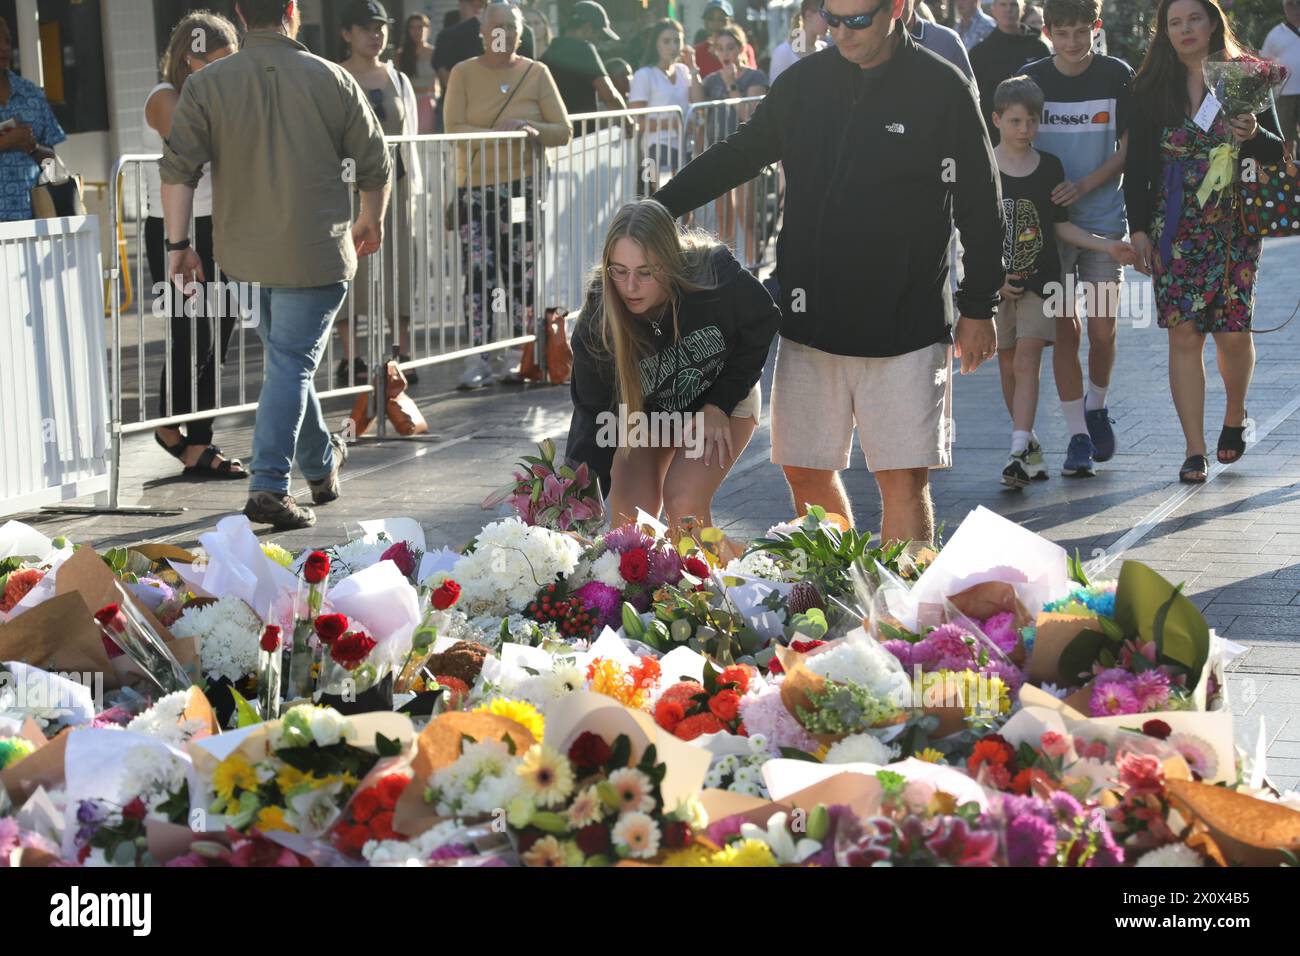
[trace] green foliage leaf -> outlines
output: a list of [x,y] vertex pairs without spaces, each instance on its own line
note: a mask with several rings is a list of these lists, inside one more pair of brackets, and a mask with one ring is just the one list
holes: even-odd
[[388,738],[380,733],[376,733],[375,744],[377,754],[381,757],[394,757],[400,755],[403,749],[401,744],[398,740]]
[[1081,630],[1060,654],[1059,668],[1062,678],[1068,686],[1078,686],[1081,682],[1080,675],[1091,671],[1093,663],[1097,661],[1102,650],[1111,644],[1105,635],[1090,629]]
[[631,745],[629,737],[625,734],[620,734],[616,739],[613,746],[609,766],[616,768],[623,768],[628,766],[631,754]]
[[263,722],[263,718],[257,713],[256,709],[235,690],[233,686],[227,686],[233,699],[238,717],[237,722],[237,728],[252,726]]
[[820,763],[816,756],[796,748],[783,746],[779,748],[780,755],[787,759],[800,760],[815,763]]

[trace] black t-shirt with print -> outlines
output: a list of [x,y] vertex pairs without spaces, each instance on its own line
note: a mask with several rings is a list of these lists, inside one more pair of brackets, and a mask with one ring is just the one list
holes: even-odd
[[1006,224],[1004,252],[1009,274],[1027,276],[1024,288],[1046,298],[1045,286],[1049,283],[1060,283],[1062,276],[1062,268],[1056,242],[1055,223],[1069,221],[1068,208],[1052,202],[1051,193],[1064,179],[1062,163],[1054,154],[1039,151],[1040,160],[1036,169],[1027,176],[1011,176],[1001,172],[1002,199]]

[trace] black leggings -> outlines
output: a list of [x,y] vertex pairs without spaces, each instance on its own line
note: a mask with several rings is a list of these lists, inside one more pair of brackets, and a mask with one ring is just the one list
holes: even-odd
[[[213,318],[192,319],[184,314],[182,300],[177,296],[172,299],[171,350],[159,379],[157,414],[162,417],[215,408],[220,383],[217,379],[212,332]],[[148,261],[154,284],[166,281],[166,255],[164,243],[164,219],[150,216],[146,222],[145,236]],[[194,247],[200,258],[206,279],[211,282],[215,277],[212,236],[212,217],[195,217]],[[213,442],[212,419],[187,422],[186,429],[189,444],[206,446]],[[221,361],[224,362],[237,321],[235,316],[221,319]],[[197,368],[197,406],[191,408],[191,324],[196,330],[194,349]],[[172,406],[169,413],[166,398],[169,367],[172,379]]]

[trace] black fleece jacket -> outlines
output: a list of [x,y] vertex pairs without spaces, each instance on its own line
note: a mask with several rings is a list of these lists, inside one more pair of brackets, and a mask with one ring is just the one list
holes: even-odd
[[820,350],[846,356],[896,356],[951,340],[952,298],[949,289],[949,248],[954,218],[963,238],[965,277],[957,298],[962,316],[990,320],[1006,273],[1002,259],[1003,223],[999,174],[972,85],[954,66],[920,46],[901,28],[898,47],[879,73],[863,71],[832,48],[804,57],[780,76],[747,124],[691,162],[653,197],[680,216],[756,176],[765,165],[782,161],[787,185],[783,227],[778,239],[777,271],[782,298],[782,337]]
[[[714,288],[684,295],[677,311],[680,337],[674,342],[671,315],[666,312],[660,324],[661,336],[654,335],[650,321],[641,324],[641,379],[645,411],[695,412],[710,403],[729,415],[759,381],[781,314],[765,287],[739,263],[725,246],[719,246],[711,255]],[[602,303],[600,285],[593,283],[572,335],[574,361],[570,387],[574,408],[565,455],[572,463],[586,463],[607,493],[615,447],[599,442],[599,413],[617,410],[616,372],[613,356],[604,349],[601,331]]]

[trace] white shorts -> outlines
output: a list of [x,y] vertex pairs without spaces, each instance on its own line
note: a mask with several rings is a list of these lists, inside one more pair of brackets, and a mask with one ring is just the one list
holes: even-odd
[[843,470],[849,466],[854,426],[870,471],[950,467],[952,458],[951,345],[938,343],[904,355],[880,358],[835,355],[780,338],[772,392],[772,461],[780,465],[822,470]]

